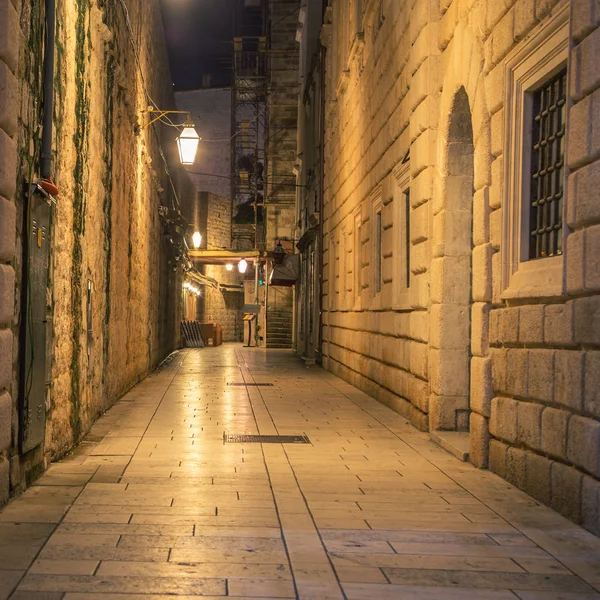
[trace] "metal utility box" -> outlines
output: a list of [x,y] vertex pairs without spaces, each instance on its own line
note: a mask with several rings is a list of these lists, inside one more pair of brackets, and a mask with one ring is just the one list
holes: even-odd
[[49,273],[51,204],[48,199],[38,193],[32,193],[29,199],[30,205],[29,214],[26,218],[27,234],[25,242],[23,278],[23,287],[25,291],[22,297],[21,316],[22,321],[21,346],[23,354],[21,363],[22,371],[20,375],[21,385],[21,451],[26,452],[38,446],[44,441],[48,363],[49,354],[47,346],[48,337],[47,294]]

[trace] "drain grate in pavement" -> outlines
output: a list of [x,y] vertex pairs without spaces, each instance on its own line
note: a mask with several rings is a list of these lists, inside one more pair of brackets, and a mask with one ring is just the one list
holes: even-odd
[[296,443],[309,444],[310,442],[309,438],[305,435],[255,435],[223,434],[224,443]]
[[266,387],[271,386],[272,388],[273,384],[271,383],[236,383],[228,382],[227,385],[230,386],[239,386],[260,387]]

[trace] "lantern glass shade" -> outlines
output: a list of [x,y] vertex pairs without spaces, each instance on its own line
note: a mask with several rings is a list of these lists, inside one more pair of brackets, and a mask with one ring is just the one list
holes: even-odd
[[195,249],[199,249],[202,241],[202,235],[197,231],[193,233],[192,238],[193,245]]
[[195,160],[200,138],[192,124],[186,124],[177,141],[181,163],[184,165],[194,165]]
[[248,265],[247,261],[245,259],[241,259],[238,264],[238,271],[243,274],[244,273],[246,272]]
[[226,266],[226,270],[228,271],[232,271],[233,269],[233,265],[231,263],[227,263]]

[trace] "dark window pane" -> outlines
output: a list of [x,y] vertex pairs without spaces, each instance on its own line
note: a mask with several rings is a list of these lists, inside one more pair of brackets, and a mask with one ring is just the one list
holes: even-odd
[[531,176],[530,199],[530,232],[529,259],[536,259],[562,254],[562,222],[564,159],[565,113],[567,81],[565,68],[533,93]]

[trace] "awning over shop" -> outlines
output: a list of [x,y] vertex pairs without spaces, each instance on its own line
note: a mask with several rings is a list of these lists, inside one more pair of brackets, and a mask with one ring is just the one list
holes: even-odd
[[275,265],[270,277],[269,284],[275,286],[280,286],[289,287],[294,285],[298,280],[300,273],[300,254],[288,254],[281,265]]

